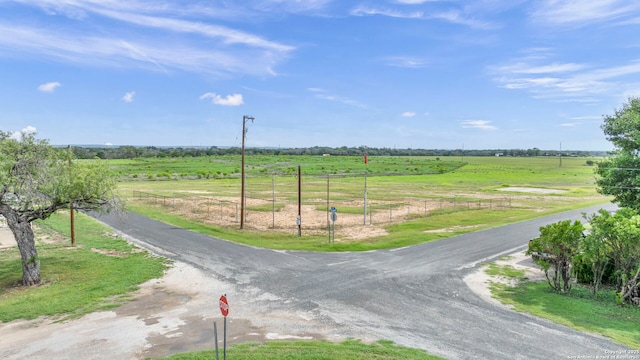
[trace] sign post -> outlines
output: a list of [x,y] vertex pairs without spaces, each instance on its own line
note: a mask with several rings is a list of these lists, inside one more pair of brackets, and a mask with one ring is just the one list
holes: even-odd
[[227,318],[229,311],[229,307],[227,299],[225,294],[220,297],[219,302],[220,309],[221,313],[224,318],[223,339],[223,359],[226,360],[226,342],[227,322]]
[[216,360],[219,360],[218,342],[217,329],[217,325],[215,321],[214,322],[214,338],[215,352],[215,356]]
[[335,207],[331,207],[330,211],[330,215],[332,223],[330,236],[331,242],[334,242],[335,238],[335,222],[337,219],[337,210]]

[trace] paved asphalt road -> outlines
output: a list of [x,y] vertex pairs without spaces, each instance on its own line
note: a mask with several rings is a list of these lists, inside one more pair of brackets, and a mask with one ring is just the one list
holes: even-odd
[[525,248],[528,240],[538,235],[540,226],[566,219],[582,219],[582,212],[592,213],[602,206],[555,215],[406,248],[355,253],[317,253],[267,250],[235,244],[162,223],[131,213],[124,219],[108,215],[97,216],[99,220],[151,247],[164,256],[196,265],[211,275],[251,294],[264,303],[269,302],[270,310],[285,313],[303,310],[327,326],[350,336],[374,339],[388,339],[402,345],[423,349],[449,359],[550,359],[593,358],[606,355],[606,350],[626,349],[602,337],[582,333],[486,302],[472,292],[462,280],[465,275],[476,270],[481,262]]

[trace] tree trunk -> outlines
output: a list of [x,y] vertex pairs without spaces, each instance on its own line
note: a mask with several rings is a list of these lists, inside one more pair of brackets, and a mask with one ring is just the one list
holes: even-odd
[[636,289],[638,285],[638,281],[640,278],[640,267],[638,267],[634,277],[628,281],[623,285],[623,290],[621,296],[621,301],[624,303],[632,303],[630,300]]
[[40,283],[40,260],[36,250],[34,234],[31,227],[31,223],[18,216],[15,211],[11,210],[7,211],[9,207],[4,207],[2,212],[6,219],[8,227],[11,229],[16,241],[21,255],[23,272],[22,281],[22,285],[27,286],[35,285]]
[[591,291],[592,296],[596,298],[600,284],[601,286],[603,276],[606,269],[607,261],[594,261],[591,266],[592,270],[593,276]]

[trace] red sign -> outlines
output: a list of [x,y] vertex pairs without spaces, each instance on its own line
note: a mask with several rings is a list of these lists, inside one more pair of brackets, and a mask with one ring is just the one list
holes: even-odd
[[223,316],[225,317],[227,316],[229,312],[229,308],[227,300],[225,296],[224,295],[220,297],[219,304],[220,310]]
[[364,155],[364,164],[368,164],[368,160],[366,152]]

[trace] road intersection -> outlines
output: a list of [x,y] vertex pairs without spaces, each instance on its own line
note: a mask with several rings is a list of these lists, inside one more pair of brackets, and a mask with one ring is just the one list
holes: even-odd
[[[130,239],[167,257],[196,266],[227,287],[220,292],[229,293],[231,315],[234,298],[247,320],[267,312],[287,317],[299,318],[300,329],[288,329],[289,333],[303,332],[315,327],[339,337],[353,337],[368,340],[387,339],[406,346],[424,349],[431,353],[450,359],[545,359],[603,355],[607,352],[626,349],[602,337],[581,333],[559,325],[486,302],[470,290],[463,281],[464,276],[477,269],[481,263],[525,248],[529,239],[537,236],[539,226],[567,219],[582,219],[582,212],[591,213],[604,206],[559,214],[405,248],[354,253],[319,253],[269,250],[241,245],[207,236],[131,214],[125,219],[111,215],[102,215],[97,218]],[[270,327],[269,322],[256,325]]]

